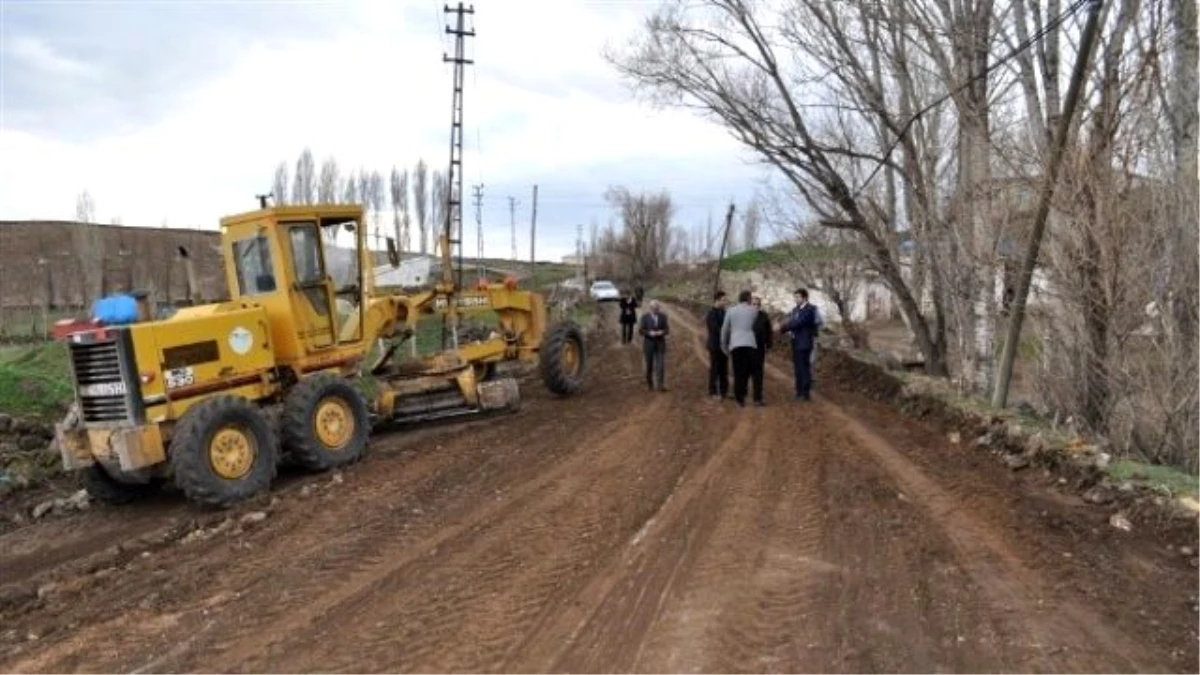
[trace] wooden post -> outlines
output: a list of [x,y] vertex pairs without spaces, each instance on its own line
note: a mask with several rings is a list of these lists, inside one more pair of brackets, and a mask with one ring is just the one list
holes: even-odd
[[731,202],[727,214],[716,270],[714,277],[713,297],[719,289],[719,282],[722,262],[727,244],[735,208],[734,202]]

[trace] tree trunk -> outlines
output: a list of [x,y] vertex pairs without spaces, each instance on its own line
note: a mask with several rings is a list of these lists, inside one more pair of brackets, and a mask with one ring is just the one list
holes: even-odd
[[[1084,396],[1082,417],[1089,428],[1102,433],[1106,430],[1105,425],[1107,404],[1109,396],[1108,338],[1110,311],[1103,287],[1102,268],[1103,253],[1094,232],[1095,221],[1082,226],[1084,240],[1080,262],[1080,274],[1082,283],[1084,319],[1086,346],[1083,356],[1083,380]],[[1098,215],[1094,209],[1095,199],[1092,198],[1093,215]]]
[[1200,227],[1200,173],[1198,169],[1198,128],[1200,124],[1199,100],[1200,96],[1200,36],[1197,31],[1197,0],[1172,0],[1171,11],[1175,45],[1172,76],[1170,85],[1175,179],[1178,209],[1176,218],[1174,274],[1172,280],[1174,299],[1171,312],[1178,338],[1176,342],[1179,355],[1189,362],[1195,357],[1197,334],[1197,297],[1198,293],[1197,238]]

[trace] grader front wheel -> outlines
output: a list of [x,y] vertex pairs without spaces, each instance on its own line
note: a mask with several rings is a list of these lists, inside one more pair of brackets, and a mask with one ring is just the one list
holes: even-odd
[[368,408],[363,395],[344,378],[329,374],[318,374],[302,381],[289,392],[284,403],[282,433],[285,448],[300,465],[311,471],[321,471],[351,463],[359,459],[365,450],[370,427]]
[[572,322],[565,322],[556,326],[545,334],[539,350],[539,362],[541,376],[548,389],[553,393],[560,395],[574,394],[582,386],[586,357],[582,328]]
[[266,490],[276,474],[277,441],[269,423],[261,410],[245,399],[222,394],[192,406],[181,418],[171,443],[171,462],[175,483],[190,500],[207,506],[226,508]]

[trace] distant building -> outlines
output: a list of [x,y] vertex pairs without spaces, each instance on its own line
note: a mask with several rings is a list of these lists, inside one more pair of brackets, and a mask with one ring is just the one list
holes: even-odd
[[389,264],[375,266],[374,271],[374,282],[377,287],[389,287],[410,288],[423,286],[430,283],[436,264],[436,259],[431,256],[415,256],[401,261],[399,267],[393,267]]

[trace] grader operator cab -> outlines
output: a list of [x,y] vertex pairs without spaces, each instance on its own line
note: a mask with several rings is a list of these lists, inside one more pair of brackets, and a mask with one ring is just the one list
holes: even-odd
[[[283,456],[309,470],[320,471],[352,463],[363,455],[372,426],[380,421],[415,421],[517,407],[520,392],[504,366],[537,361],[544,384],[555,394],[568,395],[580,388],[584,366],[584,343],[581,328],[568,321],[548,330],[544,299],[510,281],[465,291],[455,286],[444,235],[441,283],[413,295],[376,294],[361,208],[356,206],[271,207],[222,219],[222,249],[231,301],[182,309],[166,320],[92,327],[67,336],[77,401],[56,434],[65,469],[85,471],[88,491],[99,500],[120,503],[144,495],[169,479],[196,503],[225,508],[268,489]],[[442,316],[453,338],[461,312],[487,310],[496,316],[488,335],[454,342],[451,348],[420,359],[392,363],[404,340],[415,339],[420,316]],[[356,246],[351,264],[334,265],[332,241],[351,232]]]

